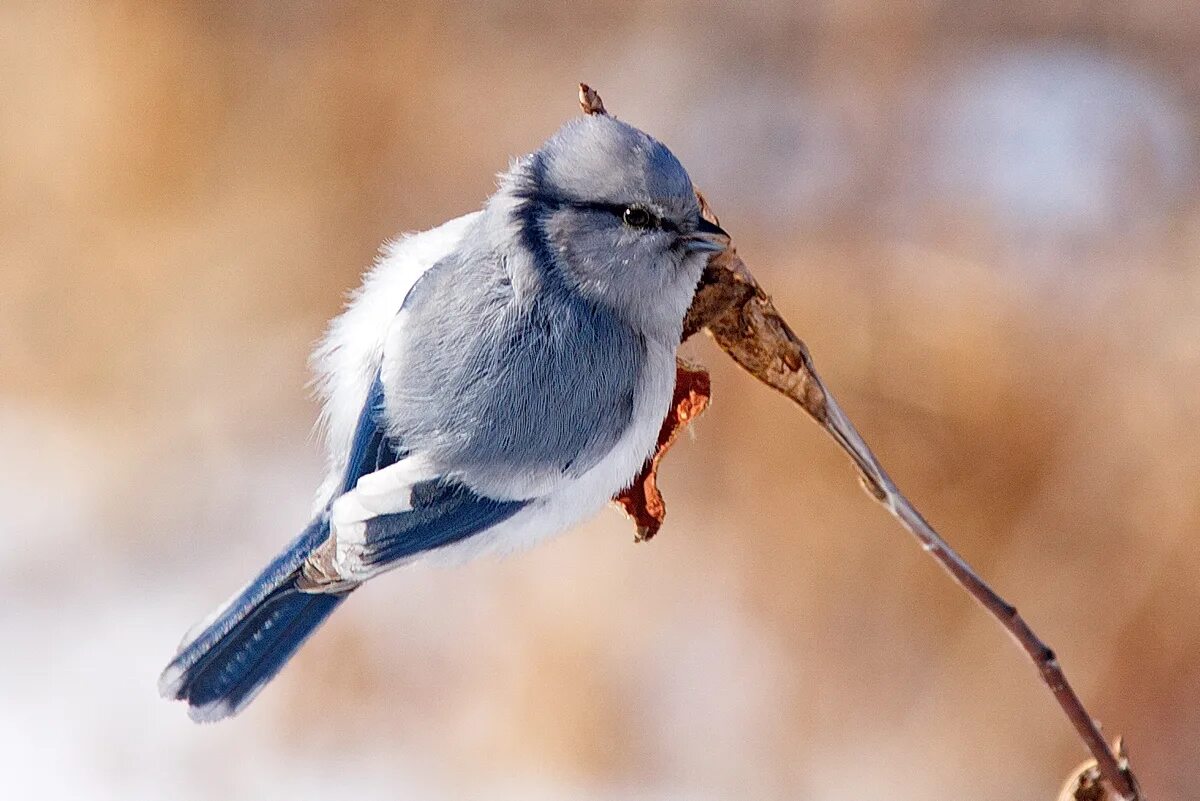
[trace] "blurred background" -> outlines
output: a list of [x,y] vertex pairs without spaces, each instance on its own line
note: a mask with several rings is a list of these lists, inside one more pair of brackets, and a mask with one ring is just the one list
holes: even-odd
[[242,584],[304,522],[321,470],[305,356],[385,240],[478,208],[511,156],[530,151],[576,111],[575,81],[596,85],[613,112],[662,138],[680,156],[882,460],[919,506],[1057,649],[1072,680],[1109,735],[1125,734],[1146,791],[1157,801],[1194,799],[1200,755],[1200,147],[1200,5],[1174,2],[764,2],[736,9],[713,3],[509,3],[77,2],[0,3],[0,555],[0,759],[11,798],[270,799],[309,795],[365,799],[1049,799],[1085,753],[1023,655],[859,489],[847,461],[800,413],[741,373],[703,337],[684,348],[714,372],[714,405],[665,462],[666,528],[643,546],[617,511],[518,559],[394,573],[355,596],[243,716],[198,728],[154,686],[183,631]]

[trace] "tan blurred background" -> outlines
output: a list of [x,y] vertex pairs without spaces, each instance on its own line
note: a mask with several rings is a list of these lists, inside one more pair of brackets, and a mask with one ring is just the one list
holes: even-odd
[[155,677],[185,629],[251,575],[303,522],[321,469],[305,356],[384,239],[476,209],[511,156],[532,150],[575,110],[574,81],[592,81],[614,112],[665,139],[690,170],[870,441],[913,499],[1049,639],[1109,735],[1123,733],[1154,801],[1196,798],[1200,755],[1200,147],[1200,5],[1175,2],[769,2],[735,9],[708,3],[474,5],[269,2],[4,2],[0,6],[0,551],[0,752],[6,796],[54,799],[897,799],[1050,799],[1083,752],[1023,655],[858,488],[843,457],[797,412],[740,373],[707,341],[685,348],[714,371],[714,406],[664,467],[670,518],[656,541],[640,546],[616,511],[520,559],[391,574],[354,598],[243,716],[201,728],[155,694]]

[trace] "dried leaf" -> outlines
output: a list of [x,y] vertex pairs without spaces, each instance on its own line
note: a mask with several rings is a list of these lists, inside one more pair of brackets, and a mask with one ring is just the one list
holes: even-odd
[[1061,789],[1057,797],[1057,801],[1106,801],[1108,795],[1100,780],[1100,774],[1096,760],[1092,759],[1081,764],[1068,778]]
[[579,83],[579,102],[583,113],[588,115],[599,114],[607,114],[602,100],[597,92],[584,83]]
[[707,408],[710,396],[710,376],[703,368],[677,360],[677,373],[672,405],[661,427],[656,450],[632,484],[613,499],[632,519],[636,525],[635,542],[648,541],[658,532],[665,518],[665,503],[657,484],[657,471],[663,457],[678,438],[679,434]]

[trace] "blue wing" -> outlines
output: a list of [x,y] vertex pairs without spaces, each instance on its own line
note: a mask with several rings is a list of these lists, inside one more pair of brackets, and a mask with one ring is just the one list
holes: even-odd
[[[478,494],[458,480],[443,477],[416,483],[411,489],[410,508],[402,512],[380,515],[366,521],[363,542],[356,545],[356,553],[363,567],[375,572],[391,563],[460,541],[507,519],[527,505],[528,501],[498,500]],[[383,385],[378,374],[373,383],[357,425],[340,494],[350,492],[361,477],[390,466],[409,454],[398,439],[387,434]]]
[[382,515],[367,521],[365,540],[361,555],[364,566],[377,568],[398,560],[459,541],[506,520],[527,505],[528,501],[496,500],[478,494],[455,480],[440,479],[416,484],[412,490],[412,509],[401,513]]
[[385,436],[384,403],[384,391],[381,379],[377,373],[359,417],[339,495],[350,491],[361,476],[389,466],[407,453],[397,439]]

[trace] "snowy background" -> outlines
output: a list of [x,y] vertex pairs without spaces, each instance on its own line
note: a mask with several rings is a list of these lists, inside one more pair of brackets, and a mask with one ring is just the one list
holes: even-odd
[[665,463],[668,524],[652,544],[633,545],[631,526],[615,511],[519,559],[394,573],[354,596],[251,708],[232,722],[200,728],[156,694],[155,679],[185,630],[249,577],[304,521],[321,470],[305,356],[383,240],[477,208],[510,157],[533,149],[575,110],[575,81],[592,82],[614,112],[663,138],[682,159],[870,442],[911,497],[1057,649],[1072,680],[1110,734],[1125,733],[1146,789],[1158,801],[1194,798],[1200,744],[1200,6],[1170,2],[766,2],[734,10],[712,2],[471,4],[5,1],[0,8],[0,587],[0,756],[6,797],[36,799],[654,799],[1050,799],[1083,752],[1022,654],[859,489],[843,456],[788,404],[753,383],[703,340],[686,349],[714,371],[714,406]]

